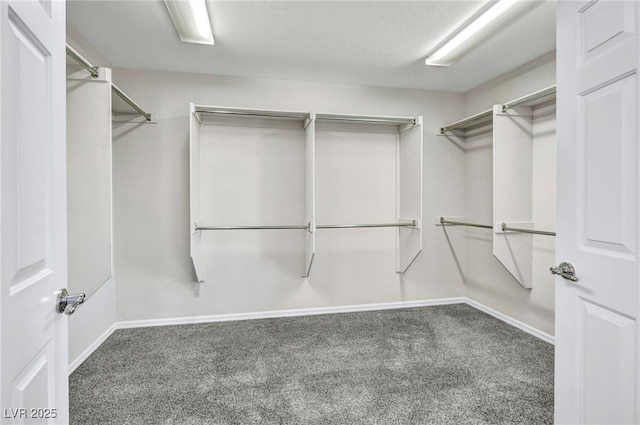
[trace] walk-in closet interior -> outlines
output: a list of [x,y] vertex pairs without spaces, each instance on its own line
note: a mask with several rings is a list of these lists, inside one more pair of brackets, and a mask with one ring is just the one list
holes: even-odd
[[[423,308],[450,308],[425,319],[410,319],[411,332],[460,337],[449,357],[483,346],[517,344],[523,351],[512,358],[540,369],[524,379],[508,364],[513,388],[540,388],[540,393],[520,395],[514,406],[530,405],[538,424],[553,421],[553,382],[543,389],[534,376],[553,376],[555,278],[549,268],[556,265],[556,3],[551,1],[377,1],[315,2],[201,1],[214,33],[211,42],[186,43],[176,34],[175,1],[67,1],[67,120],[68,256],[69,292],[86,294],[69,313],[69,367],[73,390],[104,364],[106,370],[121,367],[100,350],[131,348],[138,328],[172,333],[170,326],[231,322],[253,327],[292,316],[291,335],[315,329],[300,316],[339,318],[341,329],[349,327],[349,313],[391,310],[390,315]],[[433,66],[434,50],[492,8],[507,10],[455,55]],[[312,416],[226,416],[218,423],[324,423],[318,406],[303,397],[295,401]],[[428,419],[404,416],[353,417],[362,400],[351,391],[352,411],[346,418],[364,423],[441,423],[437,412]],[[470,423],[493,423],[488,409],[508,402],[487,397],[460,417]],[[383,326],[379,336],[411,334],[391,316],[371,316],[369,327]],[[440,370],[445,388],[474,379],[445,362]],[[224,357],[221,338],[210,345],[181,339],[192,351],[183,360],[211,348]],[[273,327],[237,330],[239,347],[241,332],[272,338]],[[477,338],[463,326],[493,330],[492,341]],[[80,412],[88,397],[71,395],[71,412]],[[404,360],[425,355],[418,338]],[[481,360],[477,370],[501,369]],[[222,336],[235,332],[233,327],[219,327]],[[497,423],[515,418],[496,413]],[[496,322],[481,326],[479,315]]]

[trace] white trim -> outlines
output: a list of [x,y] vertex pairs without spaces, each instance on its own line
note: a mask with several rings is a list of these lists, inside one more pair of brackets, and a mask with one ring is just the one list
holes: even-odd
[[69,364],[69,375],[71,375],[92,353],[118,328],[116,323],[114,323],[106,330],[89,346]]
[[531,335],[549,343],[555,345],[555,337],[482,304],[467,297],[454,297],[430,300],[406,301],[386,303],[355,305],[270,311],[187,317],[159,319],[120,321],[113,324],[76,358],[69,364],[69,375],[81,364],[117,329],[206,323],[288,317],[372,311],[456,304],[466,304],[498,319]]
[[121,321],[116,323],[116,328],[119,329],[190,324],[206,323],[273,318],[358,312],[395,309],[456,304],[466,304],[498,319],[527,333],[551,344],[555,344],[555,337],[467,297],[442,298],[441,299],[370,304],[298,309],[227,314],[146,320]]
[[527,333],[553,345],[555,345],[555,337],[520,321],[480,303],[469,298],[465,297],[465,303],[498,319]]
[[143,320],[123,321],[116,323],[117,329],[175,325],[219,322],[273,318],[330,314],[356,312],[396,309],[465,303],[465,297],[456,297],[454,298],[449,298],[429,300],[411,301],[405,301],[386,303],[341,306],[298,309],[255,312],[199,316],[175,318]]

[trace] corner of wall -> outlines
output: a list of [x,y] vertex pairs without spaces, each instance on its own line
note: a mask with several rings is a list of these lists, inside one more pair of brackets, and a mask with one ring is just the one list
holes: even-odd
[[[535,269],[534,285],[533,289],[523,289],[493,256],[491,232],[469,230],[467,238],[467,261],[465,273],[465,296],[473,303],[478,303],[499,313],[513,318],[551,336],[554,330],[554,297],[553,286],[546,281],[546,270],[540,265],[550,261],[553,247],[544,242],[544,256],[540,248],[534,259],[538,265]],[[555,50],[464,93],[465,112],[469,115],[492,108],[495,104],[502,104],[555,84]],[[493,131],[466,141],[466,164],[466,214],[471,222],[494,223],[494,150]],[[533,123],[538,155],[534,158],[532,179],[537,189],[555,180],[552,167],[555,157],[555,114],[546,114]],[[543,219],[539,222],[543,227],[552,226],[555,207],[552,201],[546,201],[539,210],[544,209]]]
[[69,319],[69,375],[94,351],[108,338],[115,329],[116,319],[116,285],[115,278],[111,277],[108,281],[101,286]]

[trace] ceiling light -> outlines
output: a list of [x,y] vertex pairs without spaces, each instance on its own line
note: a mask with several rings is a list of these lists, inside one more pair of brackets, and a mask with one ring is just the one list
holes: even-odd
[[426,59],[425,64],[433,66],[448,66],[452,64],[456,56],[461,53],[461,47],[470,41],[475,36],[479,35],[480,32],[517,2],[517,0],[499,0],[490,2],[487,6],[483,8],[470,19],[450,35],[431,52]]
[[192,43],[213,45],[214,41],[210,22],[206,6],[205,0],[164,0],[175,27],[182,42]]

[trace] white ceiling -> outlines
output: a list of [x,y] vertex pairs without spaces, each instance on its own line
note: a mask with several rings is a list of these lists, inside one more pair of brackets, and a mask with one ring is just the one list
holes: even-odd
[[496,31],[481,41],[470,51],[448,68],[425,67],[424,59],[429,50],[482,6],[485,0],[459,1],[207,1],[215,39],[215,46],[187,44],[180,42],[163,1],[151,0],[128,1],[98,0],[67,1],[67,19],[69,25],[115,67],[339,83],[463,92],[555,49],[555,1],[528,1]]

